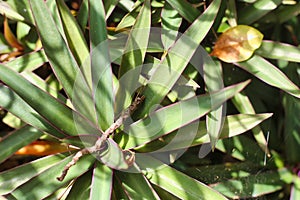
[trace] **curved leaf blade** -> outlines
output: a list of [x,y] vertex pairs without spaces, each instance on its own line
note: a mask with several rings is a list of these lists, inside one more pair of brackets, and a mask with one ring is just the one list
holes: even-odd
[[145,116],[153,106],[159,104],[176,82],[197,49],[199,45],[209,31],[218,12],[221,2],[220,0],[214,0],[210,5],[204,13],[200,16],[194,22],[169,50],[165,58],[163,59],[151,78],[150,79],[143,93],[146,98],[145,101],[144,106],[139,112],[139,116]]
[[120,66],[118,75],[120,79],[118,88],[116,96],[116,102],[115,111],[117,115],[123,111],[126,107],[130,105],[131,101],[131,97],[133,93],[139,86],[139,78],[141,73],[142,67],[146,53],[150,35],[151,27],[151,8],[150,1],[146,0],[143,5],[132,28],[128,36],[123,53]]
[[[204,59],[204,79],[206,87],[209,92],[214,92],[224,88],[223,78],[222,73],[222,66],[220,62],[214,62],[213,60],[209,59]],[[211,145],[212,149],[214,149],[216,143],[219,137],[224,121],[225,116],[224,118],[225,113],[224,112],[226,108],[226,104],[224,102],[224,104],[217,108],[213,110],[206,116],[206,120],[207,130],[210,137]],[[211,101],[214,101],[213,97]]]
[[118,178],[119,178],[124,189],[128,195],[131,199],[137,199],[141,198],[141,196],[145,199],[160,199],[159,197],[154,190],[149,182],[142,173],[131,173],[121,172],[117,171],[116,174]]
[[63,137],[65,136],[62,132],[58,130],[47,121],[37,112],[31,107],[13,91],[5,86],[1,85],[0,86],[0,96],[1,94],[0,102],[0,106],[2,107],[25,122],[40,130],[44,131],[54,136],[55,137]]
[[300,51],[299,47],[293,46],[289,44],[282,43],[271,41],[263,41],[261,47],[255,51],[256,54],[266,58],[282,60],[285,60],[293,62],[300,62]]
[[[60,0],[56,0],[56,2],[62,20],[62,24],[64,28],[67,40],[68,40],[68,44],[78,64],[78,66],[82,66],[84,65],[86,60],[88,60],[89,54],[88,47],[85,41],[84,35],[83,34],[77,22],[64,2],[64,1]],[[90,87],[91,86],[91,82],[89,82]]]
[[242,8],[238,14],[239,18],[238,19],[238,24],[251,24],[259,19],[265,15],[273,10],[275,10],[279,4],[280,5],[282,2],[282,0],[271,0],[273,1],[267,0],[257,0],[257,1],[249,6],[248,6],[243,9]]
[[[226,198],[218,192],[214,190],[208,186],[188,176],[165,164],[160,161],[148,156],[146,159],[144,157],[143,159],[145,163],[142,163],[149,169],[145,173],[150,182],[160,187],[181,199],[190,199],[194,200],[205,199],[215,199],[222,200],[222,199],[226,200]],[[159,168],[154,170],[149,166],[162,166]]]
[[[120,144],[125,149],[137,147],[153,140],[169,133],[195,120],[208,113],[210,110],[220,106],[223,102],[230,98],[234,95],[242,90],[250,81],[247,81],[224,89],[210,95],[203,95],[188,99],[188,100],[178,102],[167,107],[162,108],[151,114],[149,116],[134,123],[129,126],[128,130],[125,130],[126,134]],[[214,101],[211,101],[213,97]]]
[[177,10],[180,15],[184,17],[187,21],[192,22],[200,15],[200,12],[194,7],[189,3],[187,1],[177,0],[167,0],[167,1],[173,8],[173,9]]
[[92,179],[92,175],[91,170],[81,176],[76,179],[75,182],[72,187],[66,198],[66,200],[81,199],[89,199],[90,188]]
[[[146,144],[136,149],[139,152],[153,152],[154,150],[161,149],[172,141],[172,145],[168,145],[168,149],[169,151],[187,148],[193,146],[197,146],[205,143],[209,143],[210,141],[209,135],[207,133],[205,121],[201,121],[199,124],[195,124],[198,128],[197,134],[195,137],[193,133],[189,132],[189,126],[194,126],[194,122],[184,127],[185,133],[184,137],[182,137],[178,140],[174,141],[174,137],[177,132],[173,132],[163,137],[162,140],[156,140],[152,142]],[[230,138],[241,134],[253,128],[259,124],[263,121],[271,117],[272,114],[265,113],[267,114],[246,114],[230,115],[225,118],[224,125],[221,131],[219,138],[221,139]],[[194,138],[192,142],[188,141],[191,136]],[[191,129],[194,130],[194,128]]]
[[44,50],[40,50],[38,51],[32,52],[28,54],[23,55],[17,58],[6,63],[5,64],[5,65],[18,72],[28,71],[32,71],[36,69],[42,65],[46,62],[47,62],[47,58],[44,52]]
[[18,187],[23,184],[30,180],[37,175],[43,172],[47,169],[52,167],[62,160],[65,156],[65,155],[60,154],[58,155],[48,156],[20,166],[0,173],[0,193],[1,195],[10,193],[11,192]]
[[238,63],[236,63],[236,65],[252,74],[266,83],[270,85],[278,88],[298,98],[300,98],[300,89],[291,81],[290,81],[286,75],[273,65],[271,63],[259,56],[254,55],[252,58],[244,62]]
[[[20,97],[42,116],[46,119],[59,130],[63,133],[70,135],[76,135],[80,132],[87,133],[99,133],[99,131],[85,118],[81,115],[53,97],[52,96],[33,85],[24,78],[12,70],[3,65],[0,64],[0,79],[16,92]],[[73,121],[75,117],[77,120]]]
[[91,120],[92,122],[96,122],[96,115],[95,113],[93,99],[91,99],[91,91],[79,68],[75,59],[62,36],[59,31],[57,25],[54,20],[50,12],[48,7],[44,1],[33,1],[31,0],[30,3],[33,14],[42,44],[50,64],[56,76],[62,85],[68,97],[72,100],[76,97],[76,102],[71,101],[74,103],[74,107],[81,113]]
[[95,99],[94,104],[96,109],[97,123],[101,128],[102,130],[106,130],[114,121],[113,94],[113,85],[112,76],[113,78],[110,62],[109,49],[107,41],[107,36],[105,14],[104,6],[102,1],[94,0],[89,0],[89,9],[90,41],[90,54],[91,64],[92,82],[93,86],[92,90],[93,92],[91,97]]
[[[236,95],[235,95],[232,100],[239,112],[245,114],[255,114],[255,111],[251,103],[250,99],[246,96],[240,93]],[[270,155],[270,153],[267,144],[268,146],[267,140],[264,135],[263,131],[261,130],[260,126],[259,126],[252,128],[253,135],[261,149],[268,155]]]
[[32,127],[28,126],[25,126],[11,133],[5,137],[1,139],[0,144],[0,163],[1,163],[12,155],[18,150],[24,146],[34,141],[43,135],[43,133]]
[[90,199],[110,199],[113,187],[113,170],[105,165],[103,165],[99,163],[96,164],[98,165],[94,168],[90,194]]
[[161,17],[162,33],[161,39],[165,50],[169,49],[176,39],[180,25],[181,25],[182,19],[177,11],[173,9],[169,3],[167,1],[164,5],[164,7],[161,13]]
[[[72,156],[70,156],[57,164],[58,165],[52,166],[40,174],[31,179],[30,180],[13,191],[12,194],[15,198],[20,199],[42,199],[50,195],[60,188],[64,186],[68,183],[73,179],[79,176],[87,171],[93,163],[95,159],[92,155],[88,155],[83,157],[69,170],[67,175],[65,179],[61,182],[56,179],[61,173],[66,164],[72,160]],[[41,188],[38,190],[31,189],[37,187]]]

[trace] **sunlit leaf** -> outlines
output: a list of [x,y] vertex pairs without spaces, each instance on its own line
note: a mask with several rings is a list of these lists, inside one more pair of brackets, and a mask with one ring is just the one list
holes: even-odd
[[100,163],[97,163],[97,166],[94,168],[93,173],[93,177],[91,185],[90,195],[90,199],[109,199],[111,195],[113,182],[113,170],[105,165],[101,165]]
[[228,63],[239,62],[244,61],[250,58],[255,50],[260,47],[264,35],[254,28],[249,26],[243,25],[239,25],[229,29],[222,34],[218,39],[214,47],[214,51],[210,54],[217,57],[221,60]]
[[115,169],[127,169],[129,166],[128,162],[123,152],[120,148],[117,143],[113,140],[109,138],[107,141],[108,149],[108,150],[103,153],[100,157],[101,162],[105,164],[105,165]]
[[250,176],[237,179],[226,180],[226,181],[213,185],[213,188],[226,196],[230,198],[237,199],[246,199],[250,197],[257,197],[277,191],[283,189],[285,181],[292,180],[292,173],[285,168],[277,171],[269,171],[257,174],[251,175]]
[[[145,159],[142,160],[146,161],[141,165],[150,166],[162,166],[158,169],[154,170],[147,170],[145,173],[150,182],[154,184],[171,193],[177,197],[181,199],[193,199],[197,200],[202,199],[216,199],[221,200],[226,198],[222,195],[206,185],[182,173],[171,167],[166,165],[160,161],[155,159],[149,156]],[[180,184],[177,184],[175,180],[180,180]]]
[[65,156],[66,155],[58,154],[57,155],[49,156],[38,159],[34,161],[17,167],[0,173],[0,195],[6,194],[13,191],[16,188],[30,180],[35,176],[41,173],[55,165],[62,160]]
[[[83,157],[69,170],[67,175],[62,182],[58,181],[55,177],[58,177],[61,173],[66,164],[69,163],[73,156],[66,158],[60,162],[44,171],[31,179],[27,182],[16,189],[11,193],[16,199],[43,199],[48,196],[52,194],[60,188],[66,186],[70,181],[79,176],[83,174],[90,168],[93,163],[95,159],[93,156],[88,155]],[[37,187],[37,186],[41,189],[32,189]],[[30,171],[34,171],[32,168]],[[60,157],[63,158],[63,156]]]
[[299,87],[288,78],[284,73],[271,63],[268,61],[259,56],[255,55],[252,58],[244,62],[238,63],[236,63],[236,65],[247,71],[263,81],[264,82],[272,86],[279,88],[284,91],[298,98],[300,98],[300,91]]
[[7,2],[1,1],[0,4],[0,13],[3,15],[7,16],[9,18],[22,21],[24,20],[24,17],[14,10]]

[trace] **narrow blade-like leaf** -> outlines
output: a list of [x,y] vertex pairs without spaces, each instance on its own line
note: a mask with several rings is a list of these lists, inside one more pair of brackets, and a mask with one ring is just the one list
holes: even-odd
[[219,0],[214,0],[210,5],[204,13],[198,18],[194,22],[187,30],[177,41],[172,48],[169,49],[166,56],[163,60],[150,79],[146,88],[143,94],[146,97],[144,107],[140,112],[139,116],[143,116],[149,112],[150,108],[159,103],[167,94],[176,82],[185,68],[198,47],[200,43],[204,38],[210,29],[213,23],[213,19],[216,17],[221,1]]
[[[58,154],[60,155],[55,155],[42,158],[26,164],[19,166],[16,168],[11,169],[7,171],[4,171],[0,173],[0,193],[1,195],[6,194],[11,192],[18,187],[23,184],[30,180],[37,175],[41,173],[47,169],[52,167],[62,160],[65,156],[66,155]],[[49,178],[48,176],[47,179]]]
[[1,139],[0,144],[0,163],[11,156],[15,152],[24,146],[34,141],[43,135],[44,134],[40,131],[32,127],[27,125],[13,132]]
[[[56,179],[61,173],[63,169],[66,165],[72,158],[72,156],[70,156],[57,164],[57,165],[51,167],[40,174],[31,179],[30,180],[13,191],[12,194],[15,198],[20,199],[42,199],[50,195],[60,188],[63,187],[73,179],[79,176],[87,171],[93,163],[95,158],[91,155],[87,155],[82,158],[69,170],[67,175],[63,181],[61,182]],[[38,187],[43,189],[36,190],[32,188]]]
[[94,0],[89,0],[89,12],[90,38],[90,51],[91,67],[93,88],[93,92],[95,100],[96,109],[97,117],[97,124],[104,130],[106,129],[113,123],[114,119],[113,98],[112,73],[111,69],[109,51],[107,39],[106,25],[104,5],[103,5],[102,1]]
[[[61,102],[51,96],[45,92],[33,85],[21,76],[12,70],[3,65],[0,65],[0,79],[16,92],[20,97],[42,116],[46,119],[50,121],[52,125],[66,134],[73,135],[77,135],[78,131],[82,133],[100,133],[91,123],[81,115],[75,111],[71,109]],[[76,117],[76,121],[74,120]]]
[[42,117],[42,116],[31,107],[18,95],[13,91],[5,86],[1,85],[0,86],[0,106],[2,107],[23,121],[42,131],[44,131],[50,134],[55,137],[65,137],[65,134],[56,128]]
[[300,90],[293,82],[289,80],[287,76],[277,68],[269,62],[261,57],[255,55],[250,59],[244,62],[235,64],[238,66],[252,74],[266,83],[270,85],[278,88],[283,90],[288,93],[298,98],[300,98]]
[[263,41],[261,46],[260,48],[256,50],[256,54],[266,58],[282,60],[285,60],[293,62],[300,62],[300,51],[299,47],[290,45],[290,44],[281,43],[270,41]]
[[229,87],[214,93],[210,95],[205,95],[199,96],[183,101],[176,103],[158,110],[147,117],[134,123],[129,126],[128,130],[125,130],[124,141],[121,142],[121,146],[123,145],[124,148],[131,148],[136,147],[160,137],[169,133],[181,127],[198,119],[202,116],[206,114],[212,109],[219,107],[223,102],[230,98],[234,95],[242,90],[250,81],[247,81],[242,83]]
[[82,113],[85,117],[89,118],[93,123],[96,119],[93,103],[93,99],[91,99],[91,91],[82,74],[77,64],[75,59],[65,41],[60,33],[54,20],[45,1],[30,1],[30,2],[31,7],[39,34],[44,49],[50,64],[55,74],[59,80],[63,87],[66,93],[71,100],[76,99],[73,103],[75,108]]
[[124,189],[128,195],[132,199],[138,199],[142,197],[145,199],[155,199],[159,200],[160,199],[159,197],[153,189],[150,183],[149,182],[142,173],[133,173],[121,172],[117,171],[116,174],[122,183],[121,183]]
[[[152,183],[160,187],[181,199],[189,199],[193,200],[206,199],[216,199],[221,200],[226,198],[219,193],[208,186],[188,176],[165,164],[160,161],[148,156],[145,160],[146,162],[142,164],[151,170],[145,171],[146,176],[150,181]],[[162,166],[157,169],[151,169],[151,166]]]
[[91,187],[90,199],[110,199],[111,197],[113,182],[113,170],[105,165],[103,165],[99,163],[96,164],[98,165],[94,168],[93,173],[93,175]]
[[189,3],[187,1],[177,0],[167,0],[167,1],[173,8],[173,9],[177,10],[177,11],[181,16],[187,20],[187,21],[192,22],[200,15],[200,12],[194,7]]
[[[206,122],[202,121],[199,123],[194,123],[190,124],[183,128],[186,131],[184,135],[177,140],[173,140],[177,133],[178,132],[173,132],[163,137],[162,140],[156,140],[147,144],[136,149],[139,152],[152,152],[159,149],[160,151],[164,150],[162,148],[168,144],[168,151],[177,150],[199,145],[210,142],[209,134],[208,136],[205,123]],[[223,129],[221,131],[219,138],[222,139],[233,137],[241,134],[251,129],[259,124],[263,121],[271,117],[273,114],[257,114],[256,115],[246,114],[231,115],[226,117],[224,123]],[[189,126],[194,126],[194,124],[198,127],[196,137],[193,132],[189,132]],[[192,136],[192,142],[189,140]],[[171,145],[168,143],[172,142]]]

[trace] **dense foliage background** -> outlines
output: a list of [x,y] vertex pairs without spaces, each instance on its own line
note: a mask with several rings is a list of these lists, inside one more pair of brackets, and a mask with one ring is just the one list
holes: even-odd
[[[207,199],[300,199],[300,193],[300,119],[300,66],[300,44],[300,2],[295,0],[213,0],[209,1],[193,0],[51,0],[0,0],[0,23],[2,28],[0,40],[0,195],[5,199]],[[104,144],[99,151],[84,155],[70,168],[63,182],[56,179],[78,151],[94,145],[96,141],[120,116],[137,96],[146,97],[135,112],[131,111],[132,118],[114,129],[114,133],[103,139]],[[197,70],[195,60],[200,61],[201,70]]]

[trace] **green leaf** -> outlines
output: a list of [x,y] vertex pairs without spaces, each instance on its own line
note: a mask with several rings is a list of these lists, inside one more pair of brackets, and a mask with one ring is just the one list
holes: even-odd
[[194,7],[189,3],[187,1],[177,0],[167,0],[167,1],[173,8],[173,9],[177,10],[178,13],[190,23],[195,21],[196,19],[200,14],[200,12]]
[[[216,199],[221,200],[226,198],[216,191],[204,184],[192,178],[157,160],[151,157],[147,157],[143,159],[145,161],[144,166],[147,166],[147,169],[150,169],[144,172],[151,183],[152,183],[162,188],[177,197],[181,199],[189,199],[193,200],[193,199],[197,200],[202,199]],[[151,166],[161,166],[157,169],[152,169],[151,170]]]
[[[290,163],[298,163],[300,160],[300,156],[298,152],[300,145],[299,133],[300,127],[300,122],[299,118],[300,106],[299,99],[296,98],[292,96],[285,94],[283,97],[283,103],[285,115],[289,117],[284,118],[284,125],[283,129],[284,133],[285,153],[285,159]],[[290,63],[287,68],[287,75],[298,85],[300,84],[299,67],[300,66],[295,63]]]
[[[165,50],[169,49],[171,46],[175,41],[178,34],[178,30],[181,24],[182,20],[182,19],[177,11],[171,7],[171,5],[167,2],[165,2],[164,7],[161,13],[161,20],[162,32],[161,39]],[[185,1],[180,1],[183,2]]]
[[10,6],[7,2],[1,1],[0,4],[0,11],[1,15],[4,15],[10,19],[21,21],[25,20],[23,19],[25,18],[21,15]]
[[264,165],[266,161],[266,154],[260,149],[258,145],[255,141],[248,137],[243,135],[239,135],[238,137],[227,138],[219,141],[216,145],[216,148],[220,151],[226,153],[232,157],[238,160],[245,161],[247,160],[260,165]]
[[150,1],[146,0],[130,32],[124,50],[118,75],[120,79],[119,83],[119,87],[116,96],[116,103],[115,110],[118,115],[121,112],[130,105],[131,101],[131,96],[135,90],[139,87],[139,79],[143,64],[146,53],[151,29],[150,30],[151,22],[151,8]]
[[119,23],[115,30],[115,31],[119,31],[120,30],[131,26],[134,25],[136,18],[138,15],[140,7],[141,2],[139,1],[137,1],[133,6],[130,12],[125,15]]
[[106,0],[105,2],[104,0],[104,5],[106,13],[106,18],[107,20],[112,13],[113,13],[113,11],[116,7],[119,2],[119,0]]
[[169,50],[165,58],[161,62],[159,66],[155,71],[153,75],[150,79],[143,93],[146,98],[144,104],[143,109],[140,110],[139,116],[143,116],[149,112],[150,108],[153,108],[153,106],[158,104],[167,94],[176,82],[192,57],[198,47],[200,43],[204,38],[210,29],[213,23],[213,20],[217,14],[221,1],[219,0],[214,0],[210,5],[204,13],[198,18],[194,22]]
[[97,165],[94,169],[93,173],[93,177],[91,187],[90,199],[110,199],[112,190],[113,180],[113,173],[112,169],[106,166],[99,163],[97,163]]
[[91,91],[86,82],[77,64],[75,59],[72,54],[59,31],[53,17],[49,12],[49,9],[44,1],[30,1],[31,6],[32,10],[39,33],[42,44],[48,59],[53,70],[58,79],[62,85],[66,93],[71,100],[76,99],[76,102],[72,102],[75,108],[86,117],[92,121],[92,122],[96,122],[96,117]]
[[[156,140],[147,144],[136,149],[139,152],[152,152],[158,149],[163,150],[162,147],[168,145],[167,151],[174,150],[186,148],[199,145],[210,142],[210,139],[206,129],[206,125],[204,121],[199,122],[201,123],[192,123],[184,127],[183,126],[184,134],[175,141],[174,138],[178,132],[173,132],[163,137],[162,136],[162,140]],[[271,114],[255,114],[257,115],[249,114],[239,114],[237,115],[230,115],[225,118],[224,124],[219,137],[221,139],[230,138],[241,134],[251,129],[270,117],[273,115]],[[189,128],[189,126],[197,126],[197,133],[195,137],[195,134],[189,131],[190,129],[194,130],[194,128]],[[192,136],[193,141],[189,141]]]
[[[240,93],[234,96],[232,100],[239,112],[243,114],[255,114],[255,111],[248,97]],[[270,155],[270,153],[267,144],[268,146],[267,141],[262,130],[261,130],[260,126],[259,126],[252,128],[253,135],[261,149],[268,155]]]
[[2,54],[9,53],[13,51],[13,49],[7,42],[3,34],[1,32],[0,35],[0,53]]
[[8,4],[9,4],[10,8],[16,12],[24,18],[25,22],[32,24],[34,23],[33,17],[32,14],[29,3],[29,1],[23,1],[9,0],[5,2]]
[[1,139],[0,144],[0,163],[11,156],[15,152],[21,148],[34,141],[43,135],[43,133],[36,129],[32,127],[28,126],[25,126],[13,132]]
[[300,51],[299,47],[293,46],[288,44],[271,41],[263,41],[261,47],[255,52],[256,54],[266,58],[282,60],[285,60],[293,62],[300,62]]
[[[85,38],[77,22],[64,2],[64,1],[60,0],[56,0],[56,1],[62,21],[62,23],[68,43],[69,46],[77,62],[78,66],[82,66],[84,69],[86,64],[88,68],[90,68],[89,63],[84,63],[89,60],[88,59],[89,57],[89,53]],[[91,80],[87,79],[89,87],[92,85]],[[88,74],[90,79],[92,74]]]
[[[121,65],[119,71],[119,77],[123,76],[125,73],[139,66],[143,63],[147,48],[150,33],[151,17],[151,10],[150,1],[146,0],[140,11],[139,15],[138,15],[134,25],[132,28],[126,43],[125,49],[124,50],[125,54],[123,55]],[[137,82],[136,78],[139,78],[137,77],[131,81]]]
[[254,55],[252,58],[244,62],[238,63],[236,63],[236,65],[247,71],[252,74],[266,83],[270,85],[278,88],[298,98],[300,98],[300,90],[294,83],[290,81],[286,75],[273,65],[271,63],[259,56]]
[[300,3],[298,2],[297,4],[293,5],[280,5],[280,7],[267,15],[262,19],[260,21],[264,22],[267,21],[270,23],[282,24],[283,23],[290,20],[299,14]]
[[66,199],[66,200],[81,199],[89,199],[90,193],[90,188],[92,180],[92,171],[90,170],[76,179],[75,182],[72,187]]
[[77,19],[78,23],[81,28],[83,33],[85,32],[88,20],[89,14],[89,9],[88,7],[89,1],[83,1],[81,4],[80,8],[77,14]]
[[169,133],[203,116],[213,109],[220,106],[224,102],[243,89],[250,81],[247,81],[224,89],[214,93],[210,95],[203,95],[188,99],[188,100],[178,102],[171,105],[158,110],[151,114],[147,117],[136,122],[132,124],[125,130],[126,134],[119,143],[124,148],[128,149],[129,148],[137,147],[153,140]]
[[[47,169],[52,167],[55,165],[65,157],[65,155],[61,154],[57,154],[59,155],[55,155],[44,157],[17,167],[0,173],[0,193],[1,195],[10,193],[11,192],[21,185],[25,183],[30,180],[37,175],[43,172]],[[46,178],[49,179],[49,177]]]
[[238,14],[238,24],[251,24],[261,18],[265,15],[273,10],[275,10],[280,3],[281,5],[282,0],[271,0],[273,1],[267,0],[257,0],[256,2],[247,6],[240,10],[240,11]]
[[230,26],[232,27],[237,26],[237,16],[236,1],[234,0],[230,0],[226,2],[227,4],[227,10],[225,14],[225,16],[229,19],[227,19]]
[[264,195],[269,194],[282,189],[285,187],[285,183],[282,178],[288,178],[289,180],[292,176],[291,172],[286,169],[282,169],[277,171],[270,171],[256,174],[241,178],[237,180],[226,180],[226,182],[215,184],[212,187],[223,194],[230,198],[238,199],[251,198],[259,197]]
[[120,181],[117,176],[114,176],[113,186],[112,197],[110,198],[115,199],[129,200],[130,199],[128,195],[125,190],[124,190],[122,185]]
[[8,112],[2,120],[2,122],[11,127],[16,129],[21,128],[24,124],[24,122],[19,118],[12,114],[13,113]]
[[[204,78],[205,84],[209,93],[211,93],[219,90],[223,88],[224,88],[223,78],[222,73],[222,66],[220,62],[215,62],[212,60],[208,58],[204,58]],[[212,149],[214,149],[216,143],[219,137],[223,123],[224,123],[224,111],[226,108],[224,104],[219,107],[213,110],[206,116],[206,120],[207,130],[210,137],[210,140]],[[214,101],[213,97],[211,101]]]
[[64,102],[68,101],[67,100],[60,92],[59,94],[60,87],[56,88],[54,88],[47,84],[45,80],[44,80],[40,77],[34,73],[26,71],[22,73],[22,76],[25,78],[34,85],[46,92],[53,96],[54,97],[59,99],[63,101]]
[[18,72],[28,71],[32,71],[43,65],[46,61],[47,63],[47,58],[44,52],[44,50],[40,50],[27,54],[23,55],[17,58],[6,63],[5,64],[5,65]]
[[95,100],[97,119],[97,123],[101,128],[103,130],[107,129],[114,120],[113,96],[112,73],[111,69],[109,51],[107,40],[106,24],[105,17],[105,12],[104,7],[102,1],[94,0],[90,0],[89,2],[90,10],[89,16],[90,34],[90,43],[91,67],[93,86],[92,90],[94,95]]
[[[69,170],[67,175],[63,181],[61,182],[56,179],[61,173],[63,169],[66,165],[71,160],[73,156],[70,156],[62,161],[46,170],[42,173],[36,176],[30,180],[13,191],[12,194],[15,198],[20,199],[42,199],[50,195],[58,189],[63,187],[73,179],[79,176],[87,171],[93,163],[95,159],[92,155],[88,155],[83,157]],[[38,190],[33,190],[37,187],[41,188]]]
[[[47,0],[45,4],[50,12],[49,14],[51,14],[51,18],[53,21],[55,25],[55,27],[61,35],[64,40],[67,41],[65,35],[63,26],[61,22],[62,21],[59,13],[57,5],[55,1],[56,0]],[[34,19],[35,18],[35,14],[33,14]],[[35,20],[35,24],[37,27],[37,24]],[[32,10],[32,6],[31,4],[31,8]]]
[[110,138],[109,137],[106,141],[108,146],[107,150],[103,153],[100,155],[99,160],[107,166],[110,167],[114,169],[127,169],[129,166],[127,162],[126,158],[122,150],[116,142]]
[[1,85],[0,86],[0,106],[2,107],[22,120],[27,123],[38,129],[46,132],[51,134],[56,137],[63,137],[65,136],[62,132],[58,130],[47,121],[38,113],[14,92],[5,86]]
[[0,79],[5,83],[12,89],[27,103],[42,116],[46,119],[50,121],[55,127],[63,133],[71,135],[77,135],[78,132],[82,133],[100,133],[90,122],[81,115],[75,111],[71,109],[61,102],[51,96],[45,92],[33,85],[21,76],[15,72],[11,70],[5,66],[0,64]]
[[160,199],[159,197],[154,190],[149,182],[142,173],[132,173],[122,172],[116,171],[116,176],[120,179],[122,186],[128,195],[131,199]]

